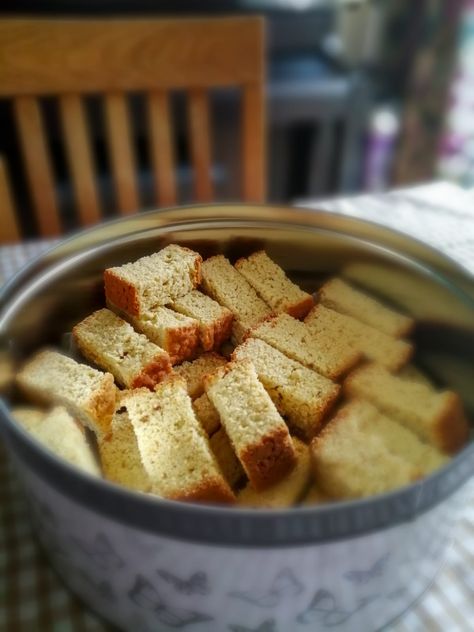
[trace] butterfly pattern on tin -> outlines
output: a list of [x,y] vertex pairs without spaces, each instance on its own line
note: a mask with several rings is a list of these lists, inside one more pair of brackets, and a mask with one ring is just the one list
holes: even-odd
[[212,616],[176,605],[165,599],[157,589],[148,579],[141,575],[137,575],[134,583],[128,594],[129,598],[133,604],[147,610],[152,611],[158,622],[173,628],[182,628],[186,626],[213,620]]
[[98,533],[92,542],[88,542],[76,537],[71,537],[71,541],[74,545],[81,556],[91,562],[97,568],[101,570],[116,571],[124,566],[124,560],[117,554],[106,535]]
[[187,595],[196,594],[207,595],[210,591],[207,575],[203,572],[195,572],[186,580],[178,577],[165,569],[160,569],[156,572],[163,580],[174,587],[176,591]]
[[229,596],[243,600],[257,606],[267,608],[276,607],[283,601],[288,598],[293,598],[299,595],[303,590],[303,586],[290,569],[286,568],[277,573],[269,589],[260,591],[236,592],[230,592]]
[[355,584],[364,585],[371,581],[373,579],[381,577],[385,568],[385,566],[390,555],[387,553],[376,561],[371,567],[366,570],[351,570],[343,575],[345,579]]
[[274,619],[269,619],[264,621],[259,625],[256,628],[252,627],[252,628],[236,624],[229,624],[228,629],[232,632],[277,632],[276,624]]
[[297,622],[302,624],[321,625],[325,627],[335,627],[341,625],[347,621],[357,612],[379,597],[375,595],[361,598],[354,608],[348,609],[341,607],[335,597],[330,591],[323,589],[319,589],[314,596],[307,608],[296,617]]

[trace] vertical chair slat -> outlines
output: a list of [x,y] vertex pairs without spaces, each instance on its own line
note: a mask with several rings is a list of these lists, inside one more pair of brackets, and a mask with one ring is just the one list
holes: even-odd
[[213,188],[211,178],[211,148],[209,106],[208,96],[206,90],[196,88],[189,91],[188,96],[188,105],[189,127],[191,159],[194,170],[195,195],[195,199],[200,202],[207,202],[213,199]]
[[153,92],[148,95],[148,110],[151,151],[155,182],[157,186],[157,198],[160,206],[169,206],[177,203],[175,169],[175,161],[172,132],[172,126],[169,103],[169,95],[165,92]]
[[8,175],[7,166],[4,158],[0,156],[0,216],[1,220],[0,225],[0,243],[11,243],[20,241],[20,233],[16,217],[16,213]]
[[38,100],[34,97],[22,96],[14,99],[14,110],[18,128],[21,148],[25,164],[27,176],[39,230],[42,236],[58,236],[61,232],[57,200],[54,186],[53,171]]
[[140,205],[135,174],[135,159],[132,142],[132,134],[127,103],[125,96],[117,93],[110,93],[105,96],[105,116],[110,158],[117,195],[118,208],[121,214],[129,214],[138,212]]
[[257,83],[244,85],[242,98],[243,138],[242,164],[243,188],[242,194],[245,201],[254,202],[264,202],[266,197],[266,154],[265,131],[265,109],[263,85]]
[[333,124],[330,118],[321,120],[315,141],[312,145],[308,162],[309,166],[309,177],[308,196],[321,196],[327,189],[329,183],[330,167],[331,147],[333,139]]
[[93,164],[93,157],[83,104],[80,97],[76,95],[69,94],[60,97],[59,101],[66,148],[75,190],[81,224],[85,226],[96,223],[100,220],[101,214]]

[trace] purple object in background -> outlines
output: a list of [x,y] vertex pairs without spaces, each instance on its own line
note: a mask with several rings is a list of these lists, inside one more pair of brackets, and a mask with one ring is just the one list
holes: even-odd
[[461,136],[453,132],[447,132],[443,137],[440,144],[440,151],[441,155],[446,156],[451,156],[456,154],[460,152],[463,148],[464,140]]
[[378,191],[386,189],[390,181],[390,174],[395,146],[400,126],[399,117],[393,108],[386,106],[375,109],[371,116],[369,127],[364,169],[364,188],[369,191]]

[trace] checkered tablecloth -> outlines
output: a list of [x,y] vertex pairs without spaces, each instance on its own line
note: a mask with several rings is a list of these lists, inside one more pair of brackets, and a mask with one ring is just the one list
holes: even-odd
[[[110,632],[114,629],[89,611],[71,595],[48,565],[47,560],[37,544],[28,519],[27,510],[4,451],[0,445],[0,632]],[[452,186],[442,183],[389,194],[325,202],[303,201],[301,205],[323,207],[331,211],[377,220],[418,237],[445,251],[474,273],[474,196]],[[385,632],[474,632],[474,480],[470,480],[468,492],[470,499],[457,526],[454,541],[448,553],[445,565],[433,586],[415,606]],[[32,257],[41,253],[54,242],[38,242],[0,248],[0,283],[5,281]]]

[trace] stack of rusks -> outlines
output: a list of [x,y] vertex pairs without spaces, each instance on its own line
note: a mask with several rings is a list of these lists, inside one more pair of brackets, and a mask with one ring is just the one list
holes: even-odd
[[156,253],[104,272],[105,306],[74,326],[71,355],[52,349],[42,349],[26,362],[17,375],[17,384],[30,405],[13,408],[13,416],[50,450],[83,470],[134,490],[172,500],[278,508],[368,496],[411,483],[442,466],[468,439],[468,426],[458,394],[438,388],[410,362],[414,347],[408,340],[414,321],[337,277],[324,284],[315,297],[301,290],[263,250],[232,263],[221,254],[203,261],[197,251],[171,244]]

